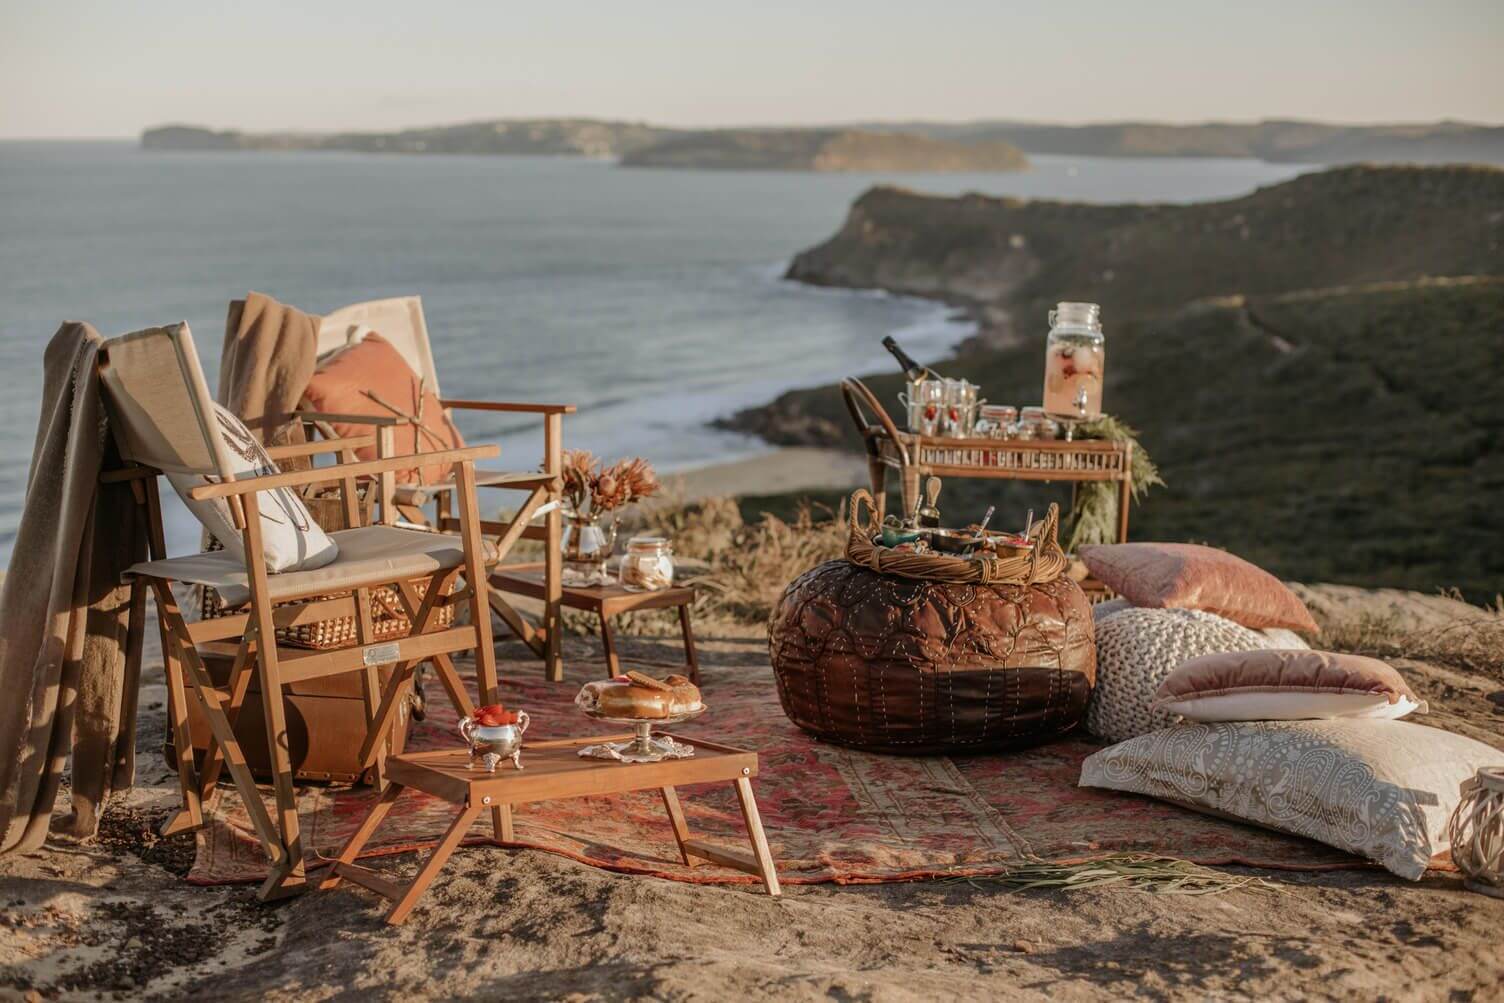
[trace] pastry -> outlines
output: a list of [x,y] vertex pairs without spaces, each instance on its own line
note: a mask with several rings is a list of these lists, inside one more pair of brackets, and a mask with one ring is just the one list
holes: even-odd
[[634,671],[610,680],[587,683],[576,697],[576,704],[587,712],[615,718],[647,720],[667,718],[695,712],[702,708],[700,690],[683,675],[671,675],[662,680]]

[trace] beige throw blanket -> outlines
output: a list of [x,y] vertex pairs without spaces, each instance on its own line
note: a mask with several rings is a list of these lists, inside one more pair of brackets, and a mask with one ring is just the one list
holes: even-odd
[[[320,318],[285,305],[264,294],[250,292],[245,299],[230,302],[216,400],[242,419],[268,446],[305,442],[302,425],[285,419],[297,408],[315,368]],[[305,464],[289,463],[283,469],[298,469]]]
[[99,485],[100,469],[113,458],[96,365],[101,338],[89,324],[65,323],[50,341],[44,356],[43,400],[24,507],[8,571],[0,591],[0,751],[0,852],[33,850],[43,843],[71,743],[73,812],[64,825],[71,834],[85,836],[96,831],[99,807],[112,789],[128,787],[133,779],[135,691],[124,679],[127,589],[120,587],[120,572],[145,555],[144,534],[129,484]]

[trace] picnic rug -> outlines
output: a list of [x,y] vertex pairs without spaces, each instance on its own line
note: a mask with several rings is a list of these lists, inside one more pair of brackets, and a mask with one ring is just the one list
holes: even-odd
[[[1157,854],[1210,865],[1241,864],[1297,871],[1367,866],[1359,859],[1308,840],[1192,812],[1144,797],[1077,786],[1082,760],[1102,746],[1084,735],[1026,750],[978,757],[898,757],[869,754],[817,741],[789,723],[780,707],[766,662],[757,667],[702,666],[707,713],[673,731],[752,749],[761,757],[754,788],[780,878],[785,883],[866,883],[1001,873],[1030,858],[1067,864],[1125,851]],[[526,804],[514,808],[514,846],[549,851],[609,870],[701,883],[749,883],[755,877],[709,865],[683,867],[659,793],[647,792]],[[267,863],[234,787],[220,787],[210,824],[200,831],[190,883],[214,884],[261,880]],[[502,702],[530,712],[530,740],[610,733],[611,728],[585,718],[572,704],[579,686],[602,671],[588,664],[572,666],[566,683],[546,683],[530,665],[525,678],[504,680]],[[370,787],[300,787],[302,834],[309,863],[335,856],[377,798]],[[436,844],[458,810],[448,803],[408,789],[400,798],[361,856],[367,857],[418,850]],[[678,788],[690,829],[696,836],[744,848],[746,835],[731,784]],[[427,719],[413,724],[409,750],[457,747],[456,714],[438,686],[430,684]],[[467,843],[492,843],[489,817],[481,817]]]

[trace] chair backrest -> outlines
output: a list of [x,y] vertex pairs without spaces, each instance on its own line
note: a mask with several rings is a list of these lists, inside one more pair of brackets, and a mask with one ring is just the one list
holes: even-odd
[[411,296],[372,301],[346,306],[323,317],[318,340],[317,353],[319,358],[348,344],[352,333],[359,327],[367,328],[379,334],[394,347],[424,381],[425,388],[441,396],[420,297]]
[[234,479],[230,455],[216,419],[212,401],[187,323],[147,329],[108,340],[102,345],[101,375],[123,458],[170,473],[183,473]]

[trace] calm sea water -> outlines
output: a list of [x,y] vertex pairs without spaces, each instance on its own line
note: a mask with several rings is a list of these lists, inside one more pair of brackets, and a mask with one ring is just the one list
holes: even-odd
[[[880,338],[891,333],[920,357],[936,358],[967,331],[936,305],[878,294],[810,289],[778,278],[792,255],[835,231],[854,197],[876,182],[894,183],[939,193],[977,192],[1094,201],[1191,201],[1234,196],[1295,174],[1298,168],[1235,160],[1128,160],[1037,156],[1029,173],[974,175],[829,175],[620,169],[607,162],[570,158],[145,152],[130,143],[11,143],[0,144],[0,560],[7,560],[24,493],[38,411],[42,348],[63,319],[88,320],[106,335],[187,319],[213,385],[228,300],[257,289],[315,314],[376,297],[421,293],[444,393],[449,396],[574,402],[581,411],[566,422],[566,443],[610,456],[641,453],[667,472],[750,455],[765,448],[754,440],[708,428],[705,422],[788,389],[884,364]],[[500,441],[512,465],[532,467],[541,441],[526,421],[466,414],[458,420],[471,441]],[[172,536],[186,544],[195,537],[185,513],[168,513]]]

